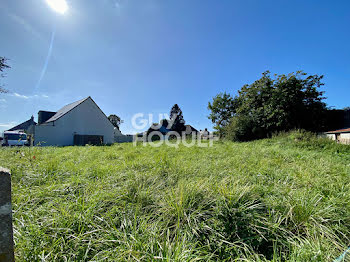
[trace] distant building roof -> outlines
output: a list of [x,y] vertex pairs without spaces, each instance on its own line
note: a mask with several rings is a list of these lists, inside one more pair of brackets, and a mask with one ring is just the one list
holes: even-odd
[[190,125],[185,125],[186,128],[190,128],[193,132],[194,131],[198,132],[198,130],[192,126]]
[[57,120],[66,114],[79,105],[90,97],[88,97],[83,99],[82,99],[67,105],[63,107],[59,110],[57,111],[55,115],[54,115],[45,122],[46,123],[52,122]]
[[22,130],[26,131],[30,126],[38,124],[34,121],[34,119],[33,115],[30,119],[12,128],[6,131],[15,131]]
[[186,134],[197,133],[198,133],[198,130],[193,127],[194,126],[189,125],[185,125],[185,129],[186,127],[185,132]]
[[165,128],[167,127],[161,126],[158,131],[159,131],[164,134],[165,134],[171,131],[172,130]]
[[344,128],[346,129],[341,129],[333,131],[325,132],[328,134],[344,133],[350,133],[350,128]]

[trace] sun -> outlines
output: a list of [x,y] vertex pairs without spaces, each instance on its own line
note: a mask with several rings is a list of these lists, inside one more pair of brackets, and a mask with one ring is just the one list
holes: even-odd
[[46,0],[47,4],[55,11],[61,14],[63,14],[68,10],[68,6],[66,0]]

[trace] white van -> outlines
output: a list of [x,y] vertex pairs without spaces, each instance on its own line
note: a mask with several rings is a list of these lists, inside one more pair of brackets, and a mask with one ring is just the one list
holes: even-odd
[[27,136],[24,132],[16,131],[5,131],[2,143],[2,146],[24,146],[28,144],[27,137]]

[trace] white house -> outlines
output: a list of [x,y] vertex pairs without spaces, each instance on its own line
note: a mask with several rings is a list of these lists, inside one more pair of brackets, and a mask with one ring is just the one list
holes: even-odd
[[65,146],[74,145],[97,144],[109,144],[114,143],[114,137],[121,132],[113,126],[113,125],[91,97],[88,97],[67,105],[56,112],[39,111],[38,124],[34,129],[34,145],[49,146]]
[[339,130],[326,132],[326,136],[331,139],[336,141],[340,143],[346,144],[350,144],[350,128],[344,128]]
[[210,133],[207,129],[206,127],[204,130],[200,130],[200,135],[201,139],[209,139],[210,137]]

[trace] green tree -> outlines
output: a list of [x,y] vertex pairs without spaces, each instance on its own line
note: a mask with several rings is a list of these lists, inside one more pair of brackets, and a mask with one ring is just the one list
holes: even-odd
[[108,117],[109,120],[113,125],[114,126],[120,130],[119,127],[122,122],[121,118],[118,116],[114,114],[113,114],[109,116]]
[[[232,102],[228,98],[226,102],[226,110],[234,115],[225,123],[224,130],[225,135],[234,140],[247,140],[263,138],[271,135],[275,132],[286,131],[293,129],[305,129],[311,131],[318,131],[323,129],[325,122],[326,105],[323,101],[323,92],[318,89],[323,85],[322,80],[323,76],[313,75],[308,75],[300,71],[286,75],[276,75],[272,78],[269,71],[262,73],[262,77],[251,84],[243,86],[238,93],[236,108],[232,111]],[[223,111],[224,106],[221,103],[219,109]],[[219,110],[215,106],[213,110]]]
[[182,111],[178,105],[179,104],[176,104],[171,108],[170,113],[170,122],[172,123],[171,130],[175,131],[180,132],[185,130],[185,122]]
[[[4,57],[0,57],[0,77],[5,77],[4,70],[10,68],[10,67],[7,63],[8,59]],[[4,89],[2,85],[0,85],[0,93],[6,93],[9,91],[5,89]]]
[[221,93],[217,95],[213,98],[213,101],[208,103],[208,108],[211,112],[209,116],[208,117],[215,125],[214,124],[214,129],[216,129],[220,135],[224,135],[224,131],[226,126],[227,126],[231,119],[236,113],[239,104],[239,100],[238,97],[233,98],[231,95],[225,92],[226,93]]

